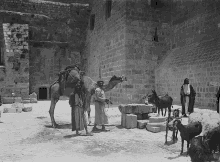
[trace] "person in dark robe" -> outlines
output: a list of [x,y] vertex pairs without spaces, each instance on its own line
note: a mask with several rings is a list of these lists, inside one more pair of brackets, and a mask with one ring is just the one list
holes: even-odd
[[79,131],[84,130],[84,127],[86,131],[86,135],[93,135],[89,132],[88,131],[87,126],[88,122],[86,114],[87,114],[86,109],[83,103],[83,102],[85,95],[82,83],[78,83],[75,88],[75,89],[74,93],[71,93],[69,101],[69,103],[72,108],[72,131],[76,131],[76,135],[78,135],[80,134]]
[[187,114],[188,113],[190,114],[194,112],[194,106],[196,93],[192,85],[190,83],[189,85],[189,80],[190,79],[186,78],[185,77],[183,85],[181,87],[180,96],[182,108],[182,113],[183,117],[187,117],[186,113]]
[[216,95],[217,99],[216,101],[217,107],[217,113],[219,113],[219,108],[220,104],[219,106],[220,102],[219,103],[220,96],[220,86]]

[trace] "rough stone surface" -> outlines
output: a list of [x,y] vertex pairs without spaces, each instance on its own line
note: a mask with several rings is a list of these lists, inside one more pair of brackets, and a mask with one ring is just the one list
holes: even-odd
[[129,104],[123,105],[124,104],[120,105],[119,104],[119,108],[118,106],[120,112],[125,113],[140,114],[148,113],[152,113],[153,111],[153,105],[137,104]]
[[28,112],[32,111],[32,107],[25,107],[21,109],[23,110],[21,111]]
[[4,108],[4,112],[2,113],[21,113],[22,112],[22,108]]
[[150,117],[149,119],[149,123],[158,123],[165,122],[166,121],[166,117],[161,117],[163,116],[159,117]]
[[[218,39],[219,31],[219,1],[212,2],[205,0],[198,2],[190,2],[176,3],[176,6],[172,16],[173,22],[170,40],[172,46],[163,59],[161,59],[155,71],[156,76],[155,81],[158,93],[164,94],[167,93],[173,97],[175,103],[180,103],[180,87],[183,83],[183,80],[188,77],[197,94],[195,104],[201,108],[207,108],[215,110],[216,109],[215,100],[216,100],[215,96],[220,80],[220,75],[219,71],[220,67],[219,50],[219,37]],[[183,14],[175,14],[181,10]],[[210,83],[215,83],[214,86]]]
[[126,127],[124,128],[130,129],[137,128],[137,116],[132,114],[126,114]]
[[2,100],[4,104],[11,104],[15,102],[22,102],[22,98],[20,97],[3,97]]
[[126,127],[126,115],[127,114],[123,113],[121,115],[121,125],[122,127]]
[[137,120],[137,126],[139,129],[143,129],[147,127],[146,126],[149,121],[150,120]]
[[[0,32],[0,38],[5,41],[0,41],[1,45],[5,45],[3,49],[4,60],[3,67],[0,68],[0,88],[2,96],[10,96],[11,93],[15,91],[16,96],[20,96],[23,98],[28,98],[28,95],[33,92],[39,93],[39,87],[47,87],[57,79],[57,73],[68,65],[81,63],[81,54],[85,41],[86,28],[87,26],[89,13],[88,6],[88,1],[84,0],[80,2],[76,1],[71,3],[67,0],[63,3],[56,2],[40,1],[35,0],[31,1],[26,0],[24,1],[12,1],[2,0],[0,3]],[[18,84],[15,86],[15,80]],[[20,66],[19,70],[15,70]],[[13,29],[18,27],[18,29]]]
[[[96,79],[101,78],[106,81],[111,75],[115,74],[119,71],[127,76],[128,81],[107,94],[115,99],[114,102],[121,101],[118,103],[130,103],[138,102],[142,96],[154,89],[161,95],[168,93],[174,100],[174,104],[180,104],[180,87],[183,82],[184,78],[188,77],[191,83],[197,92],[195,104],[202,108],[216,109],[214,93],[215,94],[218,87],[210,84],[214,82],[219,85],[220,81],[219,66],[219,25],[219,1],[210,1],[206,0],[194,1],[183,1],[177,0],[166,1],[160,0],[158,6],[152,6],[150,2],[145,0],[131,1],[121,1],[113,2],[111,16],[105,21],[105,14],[104,1],[93,1],[92,13],[96,15],[94,30],[88,30],[86,47],[84,51],[85,57],[88,56],[86,61],[87,65],[88,74]],[[114,59],[120,54],[120,59]],[[120,53],[119,47],[124,51]],[[122,44],[120,38],[123,38]]]
[[149,125],[146,125],[146,129],[151,132],[156,133],[160,132],[160,130],[161,132],[160,127],[153,127]]

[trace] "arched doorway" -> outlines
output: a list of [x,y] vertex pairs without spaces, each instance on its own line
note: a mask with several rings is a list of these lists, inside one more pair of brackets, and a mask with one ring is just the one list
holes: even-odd
[[39,92],[38,99],[40,100],[44,100],[48,99],[48,94],[47,96],[48,91],[47,93],[47,87],[41,87],[39,88]]

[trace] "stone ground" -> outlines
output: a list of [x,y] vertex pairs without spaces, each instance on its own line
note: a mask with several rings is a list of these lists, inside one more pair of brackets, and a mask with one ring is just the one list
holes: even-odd
[[[110,124],[106,127],[111,131],[107,132],[94,133],[94,136],[82,136],[86,133],[83,131],[81,136],[75,136],[75,132],[71,132],[71,118],[70,114],[71,110],[68,101],[59,101],[55,111],[55,118],[60,127],[59,129],[51,128],[51,123],[48,111],[50,103],[49,101],[40,101],[36,104],[33,104],[33,112],[11,113],[3,113],[2,116],[0,126],[0,161],[20,161],[24,162],[37,161],[35,162],[53,160],[57,161],[61,160],[70,161],[74,160],[103,162],[108,161],[134,161],[139,162],[147,160],[161,162],[171,161],[180,162],[189,162],[191,158],[184,156],[179,156],[181,145],[180,140],[174,144],[164,145],[165,139],[165,132],[155,133],[148,132],[146,129],[125,129],[120,126],[121,115],[117,107],[118,106],[112,106],[108,109],[109,121]],[[94,122],[94,106],[92,106],[92,118]],[[89,126],[89,130],[92,130],[92,126]],[[186,150],[186,144],[184,147],[184,153]],[[171,136],[171,130],[168,135]],[[170,141],[170,136],[167,140]]]

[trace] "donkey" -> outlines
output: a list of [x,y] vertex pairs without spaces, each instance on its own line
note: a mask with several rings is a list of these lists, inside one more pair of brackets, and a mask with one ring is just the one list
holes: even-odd
[[148,102],[154,104],[155,104],[155,105],[158,109],[158,114],[160,114],[159,112],[161,109],[162,113],[162,117],[163,115],[163,110],[165,107],[165,112],[164,116],[166,116],[166,108],[168,108],[168,117],[166,125],[166,130],[165,143],[167,143],[168,126],[168,124],[170,119],[171,109],[173,101],[172,97],[170,97],[167,93],[165,96],[159,97],[154,89],[153,91],[152,89],[152,94],[148,96]]
[[158,110],[158,114],[160,115],[160,109],[163,117],[163,110],[165,107],[165,112],[164,116],[166,116],[166,109],[167,107],[170,113],[171,111],[172,104],[173,100],[172,97],[171,97],[167,94],[164,96],[158,96],[155,90],[152,90],[152,94],[150,95],[148,95],[148,102],[155,105]]

